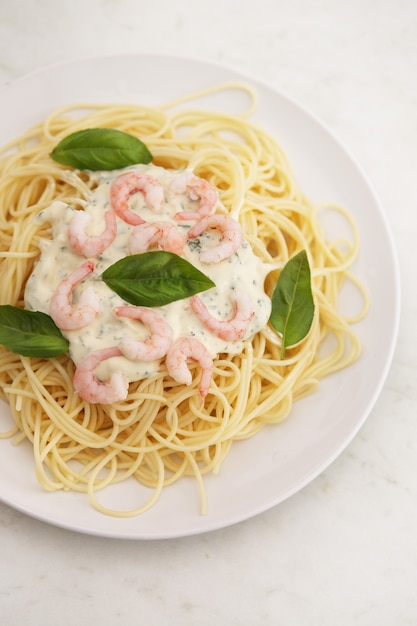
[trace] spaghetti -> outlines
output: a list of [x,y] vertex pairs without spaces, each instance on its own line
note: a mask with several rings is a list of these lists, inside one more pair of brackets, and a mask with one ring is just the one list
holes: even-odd
[[[315,390],[322,378],[352,364],[360,355],[360,343],[351,326],[365,315],[368,305],[366,291],[350,269],[359,249],[358,233],[352,216],[339,206],[325,207],[340,214],[348,225],[349,238],[327,241],[319,214],[323,207],[313,206],[298,188],[284,153],[274,139],[248,119],[256,106],[256,95],[248,85],[220,85],[216,89],[243,89],[252,99],[246,112],[233,116],[184,106],[195,98],[215,90],[207,90],[155,108],[135,105],[83,105],[63,107],[3,149],[0,165],[0,251],[1,303],[23,307],[25,286],[39,257],[42,243],[50,237],[49,225],[36,222],[33,217],[57,200],[76,207],[91,195],[96,179],[87,172],[70,171],[52,161],[49,155],[56,144],[68,134],[87,128],[113,128],[138,136],[152,151],[155,166],[176,170],[188,169],[215,186],[226,210],[239,221],[245,236],[258,258],[275,268],[265,280],[265,291],[269,296],[284,264],[298,252],[305,249],[311,269],[315,314],[308,336],[281,356],[281,338],[267,325],[244,344],[239,354],[220,354],[215,358],[212,384],[203,404],[198,393],[198,365],[191,365],[194,380],[190,386],[175,383],[167,374],[164,364],[149,377],[130,384],[127,399],[107,405],[89,404],[73,391],[74,365],[68,355],[47,359],[21,357],[0,346],[0,386],[2,398],[9,403],[16,427],[2,435],[18,442],[25,438],[32,442],[37,479],[45,490],[72,490],[87,493],[93,506],[103,514],[125,517],[141,514],[156,502],[163,488],[186,476],[195,476],[199,486],[202,514],[206,511],[203,475],[209,472],[218,472],[233,442],[251,437],[268,424],[276,424],[287,417],[294,402]],[[99,492],[106,487],[132,478],[152,490],[149,498],[128,510],[115,510],[100,503]],[[354,317],[345,317],[339,310],[340,293],[345,283],[352,283],[363,296],[364,308]]]

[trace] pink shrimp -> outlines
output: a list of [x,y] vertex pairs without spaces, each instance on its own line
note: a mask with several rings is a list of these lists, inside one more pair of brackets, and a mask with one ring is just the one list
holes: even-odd
[[120,317],[126,317],[132,319],[138,320],[147,325],[150,330],[150,334],[145,341],[140,341],[130,337],[124,337],[120,343],[120,348],[123,354],[128,358],[135,361],[152,361],[164,357],[168,351],[172,341],[173,331],[167,322],[159,315],[149,308],[137,306],[121,306],[114,309],[115,314]]
[[95,236],[91,236],[86,233],[86,228],[91,219],[91,215],[83,211],[77,211],[68,227],[68,235],[71,246],[77,254],[87,257],[93,257],[103,252],[114,240],[117,234],[117,229],[116,216],[113,210],[109,210],[104,214],[105,224],[105,230],[99,235]]
[[202,368],[202,372],[199,387],[199,391],[202,398],[205,398],[208,393],[212,377],[214,367],[212,357],[206,348],[198,339],[194,338],[180,337],[171,346],[166,357],[166,364],[169,375],[176,381],[183,384],[190,385],[192,381],[192,375],[186,364],[187,360],[191,359],[198,362]]
[[185,244],[185,238],[176,225],[168,221],[159,221],[155,222],[148,222],[139,225],[134,228],[128,242],[129,250],[131,254],[143,253],[154,244],[160,249],[168,251],[181,255]]
[[71,303],[70,299],[73,288],[95,270],[93,261],[87,261],[75,270],[60,283],[52,296],[50,304],[50,315],[58,327],[63,330],[72,330],[82,328],[91,323],[99,312],[100,301],[93,287],[87,287],[81,294],[76,304]]
[[130,225],[138,225],[145,222],[140,216],[129,209],[129,198],[134,192],[142,192],[147,207],[155,212],[159,211],[164,198],[164,189],[160,183],[146,174],[131,171],[120,175],[112,182],[110,190],[110,199],[112,207],[118,216]]
[[97,366],[103,361],[113,357],[122,356],[121,350],[116,347],[108,347],[93,352],[89,354],[80,361],[76,369],[73,379],[73,384],[74,390],[78,393],[81,398],[90,403],[110,404],[125,399],[128,393],[128,378],[123,374],[119,372],[114,372],[107,381],[101,382],[94,373]]
[[196,176],[190,172],[184,172],[171,182],[170,189],[176,193],[186,193],[191,201],[200,200],[199,208],[197,212],[187,211],[182,211],[175,214],[175,218],[183,221],[196,220],[213,214],[218,200],[218,195],[216,189],[206,180]]
[[216,229],[221,232],[222,238],[219,244],[209,249],[203,250],[200,254],[200,260],[205,263],[216,263],[228,258],[237,251],[243,242],[243,234],[240,224],[235,220],[229,216],[218,214],[204,217],[194,224],[189,230],[187,234],[188,239],[197,238],[207,229]]
[[218,337],[226,341],[234,341],[242,338],[245,334],[254,315],[251,306],[251,300],[246,292],[241,292],[234,295],[232,299],[234,306],[234,316],[228,320],[218,320],[211,315],[200,297],[196,295],[191,297],[190,302],[191,307],[205,327]]

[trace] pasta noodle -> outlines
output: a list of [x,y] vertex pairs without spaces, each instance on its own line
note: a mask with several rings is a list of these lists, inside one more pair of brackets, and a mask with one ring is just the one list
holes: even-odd
[[[84,128],[115,128],[137,136],[149,147],[156,165],[174,169],[188,168],[217,187],[222,203],[239,222],[256,255],[276,268],[266,279],[265,289],[269,295],[284,264],[299,251],[306,250],[311,268],[315,313],[309,335],[281,357],[280,337],[268,326],[255,335],[238,355],[219,354],[214,363],[213,384],[203,404],[198,393],[198,365],[191,365],[194,383],[185,387],[170,380],[164,367],[149,378],[130,384],[128,399],[109,405],[87,404],[73,390],[74,365],[67,355],[49,359],[22,357],[0,346],[0,385],[2,398],[9,404],[16,426],[1,435],[18,443],[26,437],[32,444],[37,477],[44,490],[73,490],[87,494],[95,508],[105,514],[123,517],[141,514],[156,502],[162,489],[185,476],[195,476],[199,487],[202,513],[206,511],[203,477],[207,472],[218,472],[234,441],[251,437],[268,424],[276,424],[287,417],[294,402],[314,391],[322,378],[353,363],[360,355],[360,343],[351,326],[365,315],[368,304],[366,291],[350,269],[359,249],[358,231],[351,215],[339,206],[314,207],[298,188],[284,152],[275,140],[248,118],[256,107],[256,93],[246,85],[219,85],[217,89],[241,89],[250,96],[251,104],[243,113],[234,116],[193,108],[190,103],[197,97],[216,90],[199,93],[153,108],[130,104],[122,105],[82,104],[62,108],[3,149],[0,165],[0,254],[1,304],[23,305],[24,287],[40,254],[40,242],[49,236],[48,226],[39,224],[32,218],[56,199],[75,206],[91,192],[93,183],[87,173],[71,171],[53,162],[49,155],[56,143],[69,134]],[[114,510],[100,503],[100,490],[130,478],[151,489],[151,497],[128,510]],[[337,212],[346,222],[349,238],[327,241],[320,215],[323,209]],[[340,291],[349,282],[363,295],[363,309],[354,317],[347,318],[339,310]]]

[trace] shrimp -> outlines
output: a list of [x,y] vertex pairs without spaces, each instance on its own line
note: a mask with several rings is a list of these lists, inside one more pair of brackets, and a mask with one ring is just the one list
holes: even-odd
[[103,361],[113,357],[122,356],[121,350],[116,347],[109,347],[97,350],[84,357],[79,363],[75,371],[73,379],[73,385],[74,389],[82,399],[90,403],[110,404],[125,399],[128,393],[128,378],[123,374],[119,372],[114,372],[106,382],[99,381],[94,372],[95,368]]
[[219,320],[211,316],[206,306],[196,294],[190,298],[190,303],[191,307],[205,327],[218,337],[226,341],[235,341],[242,338],[245,334],[254,315],[251,306],[251,300],[246,292],[241,292],[234,295],[232,299],[234,306],[234,316],[228,320]]
[[176,381],[183,384],[190,385],[192,381],[192,376],[186,364],[187,360],[191,359],[198,362],[202,369],[202,373],[199,386],[199,391],[202,398],[205,398],[208,393],[212,377],[214,367],[212,357],[206,348],[198,339],[194,338],[180,337],[171,346],[166,357],[166,365],[169,375]]
[[147,207],[155,212],[159,211],[164,198],[164,190],[162,185],[156,180],[145,174],[132,171],[120,175],[112,182],[110,190],[110,199],[112,207],[116,213],[122,220],[131,225],[138,225],[146,222],[140,216],[129,209],[128,202],[131,195],[136,192],[140,192],[144,195],[144,199]]
[[86,262],[75,270],[60,283],[53,294],[51,299],[49,312],[56,325],[63,330],[72,330],[82,328],[91,323],[98,314],[100,306],[100,300],[93,287],[87,287],[81,294],[76,304],[72,304],[70,300],[72,289],[94,271],[94,264],[91,260]]
[[174,218],[183,221],[196,220],[213,214],[218,200],[218,195],[216,190],[207,180],[200,178],[189,172],[184,172],[171,182],[170,189],[176,193],[186,193],[191,201],[200,200],[199,210],[195,212],[182,211],[175,214]]
[[218,214],[204,217],[194,224],[189,230],[187,234],[188,239],[198,238],[203,232],[209,228],[217,229],[221,232],[222,238],[219,244],[209,249],[201,251],[200,256],[200,260],[205,263],[216,263],[228,258],[237,251],[243,242],[243,234],[240,224],[235,220],[229,216]]
[[143,253],[153,244],[157,245],[158,249],[169,251],[181,255],[184,247],[185,241],[184,237],[176,225],[168,221],[160,221],[156,222],[148,222],[139,225],[134,228],[128,242],[129,249],[131,254]]
[[91,219],[91,215],[83,211],[77,211],[68,227],[68,235],[71,246],[77,254],[87,257],[93,257],[103,252],[114,240],[117,234],[116,216],[113,210],[109,210],[104,214],[105,222],[105,229],[99,236],[91,236],[86,234],[86,228]]
[[114,309],[114,313],[120,317],[125,317],[138,320],[150,327],[150,336],[144,341],[140,341],[130,337],[124,337],[120,343],[120,350],[128,359],[136,361],[152,361],[164,357],[168,351],[172,341],[173,331],[167,322],[159,315],[152,310],[145,307],[135,306],[121,306]]

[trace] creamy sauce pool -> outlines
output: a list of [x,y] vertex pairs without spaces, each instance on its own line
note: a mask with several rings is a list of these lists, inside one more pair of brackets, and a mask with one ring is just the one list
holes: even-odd
[[[173,330],[173,341],[180,336],[197,338],[206,346],[213,358],[221,353],[239,353],[242,349],[242,343],[267,325],[272,303],[264,291],[264,278],[273,268],[259,259],[245,240],[238,250],[226,260],[216,263],[202,263],[199,257],[200,250],[212,247],[220,241],[221,235],[216,230],[208,230],[197,239],[191,239],[186,243],[182,256],[212,279],[217,286],[199,294],[212,316],[220,320],[226,320],[233,316],[233,305],[230,297],[234,292],[243,291],[249,295],[254,315],[243,338],[237,341],[224,341],[205,328],[190,306],[188,298],[154,309],[166,320]],[[117,237],[106,250],[95,258],[95,271],[73,290],[73,302],[77,301],[80,293],[89,285],[93,286],[100,299],[100,312],[91,324],[78,330],[61,331],[70,343],[70,355],[76,366],[84,356],[98,349],[118,345],[123,337],[128,336],[144,341],[150,332],[140,321],[117,317],[113,312],[114,307],[127,304],[103,282],[100,276],[106,268],[129,254],[127,243],[133,227],[117,217]],[[27,283],[25,294],[25,307],[50,314],[51,298],[59,283],[87,259],[72,250],[68,236],[68,227],[77,210],[60,201],[56,201],[36,217],[39,222],[51,224],[51,240],[41,240],[41,257]],[[89,235],[98,235],[104,230],[104,213],[110,209],[110,184],[125,171],[143,172],[160,182],[164,188],[164,201],[157,213],[145,207],[143,194],[138,192],[131,195],[128,207],[148,222],[171,221],[186,234],[195,221],[182,222],[173,218],[180,211],[198,211],[199,202],[175,190],[175,182],[183,173],[151,165],[139,165],[121,170],[90,174],[98,184],[85,203],[84,210],[92,217],[86,229]],[[98,377],[104,380],[114,371],[123,372],[131,382],[148,377],[158,370],[161,361],[135,362],[121,356],[104,361],[96,370]]]

